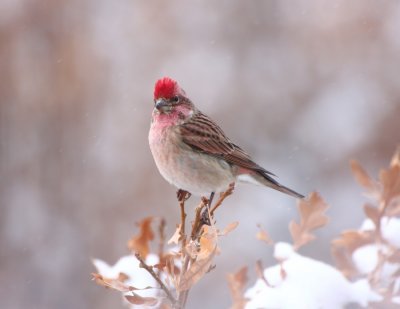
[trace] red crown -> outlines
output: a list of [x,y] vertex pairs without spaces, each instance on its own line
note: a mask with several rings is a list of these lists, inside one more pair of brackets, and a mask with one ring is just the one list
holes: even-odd
[[176,81],[168,77],[164,77],[164,78],[158,80],[155,85],[154,92],[154,99],[163,98],[169,99],[173,97],[176,94],[178,86]]

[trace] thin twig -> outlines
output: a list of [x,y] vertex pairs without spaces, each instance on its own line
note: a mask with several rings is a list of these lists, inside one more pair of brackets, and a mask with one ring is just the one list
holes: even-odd
[[185,225],[186,215],[184,207],[185,205],[185,201],[189,199],[191,195],[191,193],[181,189],[180,188],[177,192],[177,198],[180,206],[181,214],[181,224],[179,233],[181,242],[181,250],[185,250],[184,249],[186,242]]
[[179,306],[178,308],[185,308],[188,297],[189,292],[189,288],[188,290],[186,290],[179,292],[178,302]]
[[142,257],[141,256],[137,251],[135,254],[135,255],[137,259],[138,259],[140,263],[140,267],[145,269],[157,282],[160,286],[161,288],[166,294],[173,307],[175,307],[177,303],[177,301],[159,277],[154,271],[152,267],[146,264]]
[[[195,261],[187,251],[185,250],[186,251],[182,251],[182,269],[180,274],[180,278],[183,278],[185,274],[188,270],[189,269],[191,264]],[[179,291],[178,298],[178,308],[185,308],[188,297],[189,291],[189,289],[183,291]]]
[[[163,259],[164,255],[165,237],[165,230],[166,222],[164,218],[162,218],[161,217],[158,231],[159,235],[159,244],[158,253],[160,264]],[[160,268],[157,272],[157,274],[159,274],[161,270]]]
[[[192,225],[191,238],[193,240],[198,239],[202,225],[201,220],[201,212],[204,207],[208,204],[208,200],[203,197],[200,203],[196,208],[195,213],[195,217],[194,221]],[[181,279],[190,267],[191,263],[194,261],[184,247],[181,252],[182,262],[182,267],[180,275]],[[188,298],[189,291],[189,290],[180,291],[178,296],[178,300],[179,308],[185,308],[186,303]]]
[[195,214],[195,218],[192,226],[191,239],[194,240],[197,238],[198,238],[202,225],[201,217],[201,213],[203,209],[207,204],[208,206],[208,201],[207,199],[203,197],[200,204],[196,207]]
[[181,248],[183,252],[186,242],[185,227],[186,215],[184,207],[185,205],[185,199],[183,199],[179,202],[181,213],[181,225],[179,235],[180,233]]
[[225,192],[221,193],[220,197],[213,207],[210,211],[210,213],[211,219],[214,215],[214,213],[219,206],[221,206],[221,205],[225,199],[226,198],[232,194],[234,190],[235,184],[236,183],[231,183],[229,186],[229,187]]

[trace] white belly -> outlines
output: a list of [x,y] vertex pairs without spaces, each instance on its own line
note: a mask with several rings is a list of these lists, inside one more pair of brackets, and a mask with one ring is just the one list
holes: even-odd
[[[195,195],[207,195],[213,192],[222,192],[226,190],[230,183],[234,182],[236,178],[230,165],[223,160],[198,152],[193,151],[189,146],[183,144],[179,139],[173,128],[166,128],[162,134],[154,134],[151,129],[149,135],[149,144],[156,164],[160,172],[165,179],[176,187],[187,191]],[[171,131],[167,132],[173,134],[165,134],[167,129]]]

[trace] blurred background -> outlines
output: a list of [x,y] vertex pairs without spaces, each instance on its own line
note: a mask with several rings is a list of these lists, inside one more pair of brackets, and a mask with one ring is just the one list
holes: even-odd
[[[301,249],[302,253],[332,264],[330,241],[345,229],[358,227],[363,217],[362,205],[366,200],[349,172],[348,159],[357,158],[372,175],[376,176],[382,167],[386,167],[400,139],[400,2],[395,0],[371,1],[320,0],[286,1],[185,1],[79,0],[1,0],[0,8],[0,308],[123,308],[119,294],[104,289],[91,282],[91,258],[96,257],[113,264],[120,256],[127,254],[126,241],[137,231],[135,223],[150,215],[166,217],[170,236],[179,220],[179,208],[175,198],[175,190],[158,173],[149,150],[147,138],[152,107],[153,87],[155,80],[166,75],[177,80],[201,110],[216,120],[230,137],[250,153],[258,163],[278,175],[282,183],[304,194],[317,190],[330,205],[330,224],[319,231],[317,240]],[[188,308],[227,308],[231,302],[225,275],[247,264],[254,275],[254,262],[261,258],[265,266],[273,263],[271,248],[254,238],[260,223],[276,241],[291,241],[287,227],[290,220],[298,218],[295,200],[278,192],[248,185],[238,185],[234,194],[217,213],[217,223],[221,228],[232,221],[240,221],[239,227],[220,242],[222,253],[216,260],[217,268],[190,292]],[[199,199],[192,197],[187,206],[190,217]]]

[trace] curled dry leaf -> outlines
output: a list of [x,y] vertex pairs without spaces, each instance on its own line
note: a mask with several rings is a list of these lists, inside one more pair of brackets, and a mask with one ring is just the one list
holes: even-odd
[[197,256],[197,259],[205,259],[207,258],[214,253],[216,253],[218,250],[217,244],[218,236],[216,229],[214,226],[209,226],[205,225],[204,227],[203,225],[203,232],[200,238],[200,250]]
[[222,230],[223,231],[218,233],[218,236],[225,236],[235,229],[239,224],[239,222],[235,221],[237,222],[233,222],[227,225],[227,226]]
[[134,293],[132,294],[134,295],[125,295],[125,299],[130,303],[136,305],[150,306],[154,306],[159,302],[157,298],[149,297],[142,297]]
[[154,239],[154,234],[151,227],[151,224],[154,218],[152,217],[148,217],[144,219],[139,223],[140,229],[139,234],[135,236],[132,237],[128,242],[128,247],[131,251],[136,252],[138,252],[141,256],[145,258],[148,254],[150,251],[150,241]]
[[323,200],[318,193],[314,192],[306,199],[300,200],[298,203],[298,207],[300,214],[300,222],[298,225],[293,219],[290,223],[289,228],[293,241],[294,248],[297,250],[302,246],[307,243],[314,239],[315,237],[311,232],[316,229],[323,226],[328,222],[328,218],[325,214],[325,212],[328,208],[328,206]]
[[176,229],[173,235],[168,241],[167,243],[170,244],[174,244],[178,245],[179,244],[180,236],[181,224],[179,224]]
[[261,226],[262,225],[258,225],[256,226],[260,229],[259,230],[256,235],[256,237],[257,239],[262,241],[270,245],[274,244],[274,242],[270,236]]
[[228,282],[230,291],[232,296],[233,302],[231,309],[243,309],[245,306],[247,302],[246,298],[244,296],[244,289],[248,281],[247,271],[247,267],[244,267],[240,269],[240,270],[233,274],[228,274],[227,277]]
[[120,280],[121,277],[117,278],[119,279],[106,278],[101,275],[96,273],[92,273],[92,278],[97,284],[105,287],[108,288],[122,292],[128,292],[137,289],[133,287],[125,284],[124,282]]

